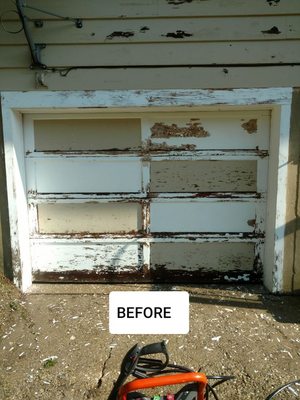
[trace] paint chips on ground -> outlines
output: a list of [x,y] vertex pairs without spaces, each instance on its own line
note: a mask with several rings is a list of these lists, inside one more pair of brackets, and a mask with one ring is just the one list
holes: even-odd
[[182,291],[115,291],[110,293],[109,298],[109,331],[113,334],[187,334],[189,331],[189,296],[188,292]]

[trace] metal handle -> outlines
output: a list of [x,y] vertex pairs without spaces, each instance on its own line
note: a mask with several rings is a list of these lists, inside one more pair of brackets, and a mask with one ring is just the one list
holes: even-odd
[[186,373],[171,375],[150,378],[138,379],[129,382],[120,388],[118,395],[118,400],[127,400],[127,394],[131,392],[140,390],[141,389],[153,388],[163,386],[173,385],[194,382],[198,383],[197,400],[205,400],[205,390],[207,383],[207,378],[205,374],[197,372],[190,372]]

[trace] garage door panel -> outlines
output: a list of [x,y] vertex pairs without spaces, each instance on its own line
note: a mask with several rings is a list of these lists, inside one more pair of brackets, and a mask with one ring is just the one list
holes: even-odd
[[63,203],[49,204],[45,203],[37,205],[38,217],[38,221],[39,233],[44,234],[74,234],[79,233],[84,234],[107,233],[136,233],[142,229],[142,211],[140,203],[122,203],[115,202],[111,203]]
[[248,271],[252,270],[255,260],[255,243],[243,243],[239,242],[233,243],[228,242],[224,243],[212,242],[214,243],[186,243],[174,242],[172,243],[155,243],[151,244],[151,251],[150,266],[153,270],[161,268],[172,271],[172,270],[195,271],[199,270],[206,271],[216,271],[221,272],[233,270]]
[[32,242],[31,252],[33,271],[48,272],[59,272],[78,271],[82,270],[104,272],[113,271],[115,272],[136,271],[141,267],[142,253],[142,248],[140,244],[136,243],[97,243],[99,244],[84,242],[86,243],[67,243],[39,241]]
[[188,161],[184,160],[178,161],[169,161],[153,161],[151,164],[150,187],[150,191],[155,193],[162,192],[242,192],[256,192],[257,188],[257,160],[228,160],[216,161],[198,160]]
[[118,150],[133,149],[141,148],[141,128],[140,119],[58,119],[34,120],[34,151],[58,151],[62,152],[75,151],[94,151],[114,149]]
[[249,233],[254,231],[254,225],[256,218],[256,205],[254,202],[238,201],[219,201],[163,201],[161,202],[157,200],[150,205],[150,232],[168,232],[172,233],[177,232],[222,232],[226,233],[241,232]]
[[79,158],[77,157],[63,158],[50,157],[52,158],[31,158],[27,159],[27,167],[30,172],[28,175],[28,191],[40,193],[123,193],[140,192],[142,188],[141,163],[139,160],[103,160],[99,158]]
[[201,115],[188,118],[177,117],[169,118],[158,117],[154,119],[150,119],[144,124],[144,129],[149,132],[151,143],[157,145],[152,148],[165,145],[172,147],[184,148],[184,146],[195,149],[253,149],[257,148],[262,149],[268,149],[269,145],[269,116],[256,112],[251,113],[240,113],[237,115],[230,113],[229,117],[221,113],[212,117],[202,116]]
[[268,158],[270,123],[270,110],[237,107],[219,110],[182,109],[182,111],[132,110],[123,113],[115,110],[58,112],[51,114],[27,114],[24,118],[24,152],[26,167],[30,240],[34,280],[38,281],[77,280],[110,282],[114,281],[141,282],[156,281],[165,282],[257,280],[260,276],[260,257],[263,252],[268,174]]

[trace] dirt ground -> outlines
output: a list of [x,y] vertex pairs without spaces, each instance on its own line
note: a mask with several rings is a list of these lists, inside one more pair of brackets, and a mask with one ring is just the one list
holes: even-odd
[[[2,277],[0,281],[0,399],[24,400],[29,399],[66,399],[70,400],[91,399],[106,400],[113,382],[117,377],[121,361],[128,348],[138,342],[146,344],[164,339],[168,340],[168,347],[171,361],[199,369],[208,374],[231,374],[236,376],[235,381],[223,385],[218,391],[221,399],[263,399],[277,386],[300,377],[300,329],[300,297],[270,295],[260,286],[174,286],[128,285],[124,286],[110,285],[35,285],[30,294],[20,294],[17,289]],[[111,290],[176,290],[187,290],[190,295],[190,332],[186,335],[170,335],[166,337],[147,335],[111,335],[108,330],[108,295]]]

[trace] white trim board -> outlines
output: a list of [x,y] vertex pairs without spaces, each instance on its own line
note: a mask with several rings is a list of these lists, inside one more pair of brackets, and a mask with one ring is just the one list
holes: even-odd
[[27,207],[22,114],[29,113],[42,113],[75,112],[79,113],[95,112],[102,113],[119,112],[186,111],[221,111],[231,109],[266,109],[271,111],[271,132],[268,204],[264,281],[267,288],[274,292],[281,292],[283,288],[284,244],[284,229],[286,204],[289,131],[292,94],[292,88],[272,88],[268,89],[201,90],[133,90],[49,92],[40,91],[30,92],[1,92],[7,185],[9,208],[10,230],[15,282],[24,292],[31,286],[31,270],[29,248],[29,232],[27,219]]

